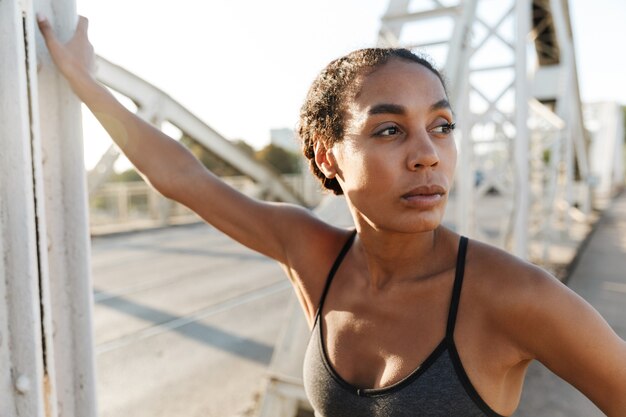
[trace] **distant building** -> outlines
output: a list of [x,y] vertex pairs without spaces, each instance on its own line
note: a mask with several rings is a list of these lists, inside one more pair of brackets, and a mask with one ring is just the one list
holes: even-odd
[[291,129],[287,128],[282,128],[278,129],[270,129],[270,138],[271,144],[282,148],[290,152],[298,154],[300,153],[300,144],[296,138],[295,132]]
[[610,197],[624,185],[624,177],[625,173],[623,149],[625,135],[623,114],[621,106],[614,102],[602,102],[598,103],[588,103],[583,106],[585,125],[590,134],[590,142],[589,157],[590,173],[594,182],[594,192],[601,197]]

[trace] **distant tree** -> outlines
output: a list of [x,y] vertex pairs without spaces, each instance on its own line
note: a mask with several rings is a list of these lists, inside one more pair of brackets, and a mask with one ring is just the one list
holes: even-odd
[[[208,150],[202,145],[192,138],[186,135],[181,138],[181,143],[188,147],[193,154],[202,162],[205,167],[218,176],[229,176],[242,175],[242,173],[231,165],[221,159],[212,152]],[[240,140],[233,143],[246,153],[254,157],[254,149],[244,142]]]
[[280,147],[272,144],[269,144],[257,152],[256,153],[256,158],[267,163],[274,167],[279,173],[286,174],[297,173],[300,171],[299,156]]
[[242,140],[238,139],[239,140],[234,140],[233,143],[247,154],[252,157],[255,157],[255,149],[246,142]]
[[110,177],[109,182],[130,182],[145,181],[141,176],[133,167],[127,170],[120,173],[115,173]]
[[[259,151],[255,151],[252,147],[242,140],[232,142],[248,155],[255,159],[266,163],[270,165],[280,173],[295,173],[299,172],[299,156],[280,147],[270,144]],[[181,143],[188,147],[195,157],[199,159],[210,171],[219,176],[230,176],[243,175],[241,172],[220,158],[189,136],[184,135],[181,139]],[[143,179],[135,169],[131,168],[121,173],[116,173],[111,176],[109,182],[126,182],[143,181]]]

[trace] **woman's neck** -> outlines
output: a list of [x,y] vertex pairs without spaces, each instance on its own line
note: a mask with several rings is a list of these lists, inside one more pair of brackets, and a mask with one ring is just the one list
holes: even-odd
[[367,224],[357,224],[358,237],[355,243],[355,255],[360,259],[360,263],[366,267],[369,284],[372,289],[381,289],[397,283],[412,281],[413,282],[429,278],[447,269],[454,264],[455,252],[447,250],[450,246],[446,243],[451,241],[454,234],[441,226],[433,230],[417,233],[405,233],[376,229]]

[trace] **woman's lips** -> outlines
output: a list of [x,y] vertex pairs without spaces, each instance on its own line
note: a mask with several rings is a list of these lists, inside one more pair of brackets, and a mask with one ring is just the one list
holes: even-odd
[[442,187],[438,185],[427,185],[417,187],[402,195],[402,199],[408,204],[413,207],[420,208],[430,208],[440,203],[443,199],[447,191]]

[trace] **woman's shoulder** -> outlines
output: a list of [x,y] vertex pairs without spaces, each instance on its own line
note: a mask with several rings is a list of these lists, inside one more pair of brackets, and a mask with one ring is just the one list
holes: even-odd
[[504,250],[477,240],[471,240],[468,248],[466,262],[467,267],[481,282],[485,290],[514,290],[518,294],[528,291],[532,292],[546,285],[553,285],[560,282],[546,270],[532,263],[522,259]]
[[482,315],[492,331],[507,335],[508,339],[517,339],[520,346],[525,344],[524,339],[540,322],[558,314],[567,305],[578,296],[559,280],[544,269],[498,248],[479,241],[470,241],[466,263],[468,289],[472,295],[472,304],[482,310]]
[[313,267],[319,263],[323,263],[325,259],[338,251],[353,230],[336,226],[321,218],[312,211],[303,207],[282,203],[273,203],[277,209],[274,220],[276,228],[281,228],[288,237],[284,243],[286,254],[286,266],[299,268],[304,267]]
[[616,403],[615,398],[621,398],[626,386],[626,344],[592,306],[563,283],[542,269],[500,250],[475,241],[468,253],[468,262],[471,266],[470,288],[474,297],[470,300],[473,306],[482,310],[480,328],[488,327],[491,340],[505,341],[508,346],[513,346],[521,360],[537,359],[556,374],[580,390],[608,415],[624,415],[626,403]]
[[340,228],[323,222],[319,222],[309,227],[309,230],[300,230],[298,242],[289,249],[288,263],[283,265],[284,269],[294,286],[308,320],[311,324],[330,271],[339,254],[354,233],[353,229]]

